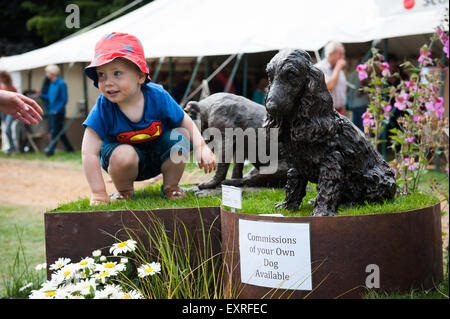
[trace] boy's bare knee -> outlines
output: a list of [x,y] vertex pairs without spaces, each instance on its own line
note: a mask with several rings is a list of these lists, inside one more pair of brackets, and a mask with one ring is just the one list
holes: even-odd
[[132,146],[128,145],[121,145],[116,148],[111,155],[109,162],[109,169],[127,169],[138,165],[139,161],[138,155]]

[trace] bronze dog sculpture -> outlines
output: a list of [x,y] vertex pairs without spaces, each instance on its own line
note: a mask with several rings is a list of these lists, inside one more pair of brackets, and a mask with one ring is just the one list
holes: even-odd
[[[225,129],[238,128],[243,130],[250,129],[262,129],[266,119],[267,113],[264,107],[244,97],[228,93],[215,93],[198,102],[194,101],[190,101],[184,109],[186,113],[192,117],[201,121],[201,130],[203,131],[208,128],[217,128],[222,136],[222,154],[224,154],[226,145],[223,141],[225,140]],[[244,186],[255,187],[284,187],[286,182],[287,170],[287,162],[283,160],[284,156],[281,150],[282,146],[278,146],[279,155],[277,163],[271,163],[277,165],[276,171],[268,174],[263,174],[261,168],[266,166],[259,161],[258,155],[252,162],[253,168],[243,177],[243,169],[244,165],[243,161],[236,162],[235,157],[231,179],[225,179],[231,162],[223,158],[219,159],[217,169],[213,178],[209,181],[198,185],[198,189],[208,189],[215,188],[223,184],[240,187]],[[236,141],[233,141],[233,155],[236,155],[236,147],[244,147],[245,158],[249,158],[248,153],[249,143],[257,143],[257,141],[250,141],[246,139],[244,145],[236,146]]]
[[290,167],[288,171],[285,200],[275,207],[296,210],[305,195],[308,181],[317,184],[317,194],[312,215],[317,216],[330,216],[335,214],[339,205],[343,203],[362,203],[366,201],[381,201],[392,198],[396,191],[396,183],[393,171],[360,130],[349,120],[334,110],[331,96],[326,86],[323,73],[314,66],[308,52],[301,50],[291,50],[285,49],[275,55],[268,64],[266,70],[269,81],[265,104],[268,114],[267,128],[279,127],[279,136],[286,150]]

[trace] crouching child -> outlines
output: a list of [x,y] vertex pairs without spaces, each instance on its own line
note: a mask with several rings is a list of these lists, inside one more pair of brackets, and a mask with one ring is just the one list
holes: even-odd
[[[91,205],[107,203],[111,200],[131,199],[134,195],[134,182],[148,179],[162,173],[163,181],[161,192],[163,197],[171,199],[183,198],[185,195],[179,185],[189,153],[189,142],[192,144],[198,166],[208,173],[216,169],[216,161],[213,153],[206,144],[196,126],[191,119],[161,86],[150,82],[149,70],[145,60],[143,47],[137,38],[128,34],[114,32],[103,37],[96,45],[92,63],[85,68],[85,72],[101,93],[89,115],[83,123],[85,130],[82,143],[82,162],[86,178],[91,189]],[[102,174],[101,167],[109,174],[117,192],[108,197]],[[176,131],[175,128],[183,128],[189,137],[189,141],[186,136]]]

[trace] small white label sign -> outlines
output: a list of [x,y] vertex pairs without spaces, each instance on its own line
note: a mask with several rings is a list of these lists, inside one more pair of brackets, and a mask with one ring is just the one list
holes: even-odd
[[257,286],[283,289],[302,290],[312,290],[311,258],[310,247],[310,234],[309,223],[289,223],[245,220],[246,219],[239,219],[239,239],[241,282]]
[[235,187],[234,186],[222,185],[222,205],[228,206],[232,208],[241,209],[242,209],[242,192],[241,188]]

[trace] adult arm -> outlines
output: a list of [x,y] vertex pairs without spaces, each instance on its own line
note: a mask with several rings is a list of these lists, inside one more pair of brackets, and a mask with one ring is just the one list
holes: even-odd
[[43,111],[39,105],[33,100],[21,94],[4,90],[0,90],[0,112],[6,113],[11,115],[20,121],[26,124],[36,124],[42,120],[41,114],[43,114]]

